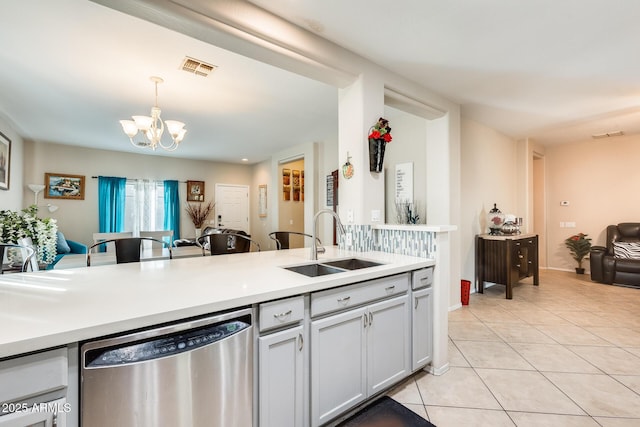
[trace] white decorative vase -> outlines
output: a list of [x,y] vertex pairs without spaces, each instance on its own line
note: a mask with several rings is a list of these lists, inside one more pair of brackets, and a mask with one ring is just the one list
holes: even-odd
[[197,239],[201,236],[202,230],[201,228],[195,228],[195,238]]

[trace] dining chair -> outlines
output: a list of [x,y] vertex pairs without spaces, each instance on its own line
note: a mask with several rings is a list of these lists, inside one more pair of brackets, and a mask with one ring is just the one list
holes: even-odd
[[[35,258],[36,251],[33,247],[22,245],[7,243],[0,243],[0,265],[2,265],[4,258],[6,249],[15,249],[21,252],[21,256],[22,260],[19,271],[22,272],[26,272],[30,265],[33,269],[33,261],[35,260],[36,269],[37,271],[37,261]],[[5,270],[4,268],[0,268],[0,274],[3,274]],[[18,271],[16,270],[10,270],[13,271]]]
[[[169,243],[173,246],[173,230],[164,230],[162,231],[140,231],[140,237],[149,237],[157,240],[161,240]],[[151,248],[156,249],[164,247],[165,246],[157,242],[151,242]]]
[[207,250],[213,255],[231,254],[251,251],[251,245],[253,245],[256,252],[260,252],[260,247],[259,243],[253,240],[247,235],[235,233],[210,233],[212,234],[201,235],[197,240],[198,245],[202,247],[203,256],[206,255]]
[[112,252],[114,249],[114,245],[112,241],[107,244],[106,240],[112,240],[116,239],[133,237],[133,232],[107,232],[105,233],[101,232],[99,233],[93,233],[93,239],[94,245],[97,243],[104,243],[104,246],[100,246],[99,252]]
[[[277,250],[290,249],[290,235],[296,235],[311,238],[314,236],[308,234],[299,232],[291,231],[276,231],[268,234],[269,238],[275,241]],[[319,238],[315,238],[319,245],[321,245],[321,242]]]
[[143,248],[143,242],[148,241],[157,243],[168,249],[169,253],[169,259],[173,258],[172,246],[169,242],[148,237],[125,237],[123,238],[111,239],[98,242],[92,245],[89,249],[87,255],[87,267],[91,266],[91,254],[93,249],[98,247],[103,244],[109,243],[113,243],[115,249],[116,261],[117,264],[139,262],[141,256],[141,252]]

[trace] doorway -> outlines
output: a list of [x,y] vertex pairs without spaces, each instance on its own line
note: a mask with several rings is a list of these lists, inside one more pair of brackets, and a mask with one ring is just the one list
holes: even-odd
[[545,187],[545,165],[544,156],[534,152],[533,157],[533,233],[537,234],[539,239],[539,268],[547,268],[546,222]]
[[[278,189],[279,193],[278,212],[278,231],[292,231],[302,233],[305,231],[305,209],[304,176],[305,164],[304,157],[279,164],[278,169],[278,179],[281,184]],[[301,248],[305,246],[304,237],[300,236],[292,235],[289,242],[289,248]]]

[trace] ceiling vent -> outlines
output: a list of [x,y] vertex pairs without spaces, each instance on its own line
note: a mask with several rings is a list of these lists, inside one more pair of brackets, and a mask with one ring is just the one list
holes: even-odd
[[215,70],[217,66],[209,64],[199,60],[189,57],[185,57],[181,66],[181,69],[190,73],[201,76],[206,77]]
[[604,133],[598,134],[594,134],[593,133],[592,138],[597,139],[612,137],[617,136],[622,136],[623,134],[623,132],[618,130],[619,131],[612,131]]

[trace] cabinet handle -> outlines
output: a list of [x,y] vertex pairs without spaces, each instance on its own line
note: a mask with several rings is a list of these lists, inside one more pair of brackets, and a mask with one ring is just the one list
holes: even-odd
[[365,329],[368,325],[368,322],[367,313],[364,313],[363,316],[363,323]]
[[301,351],[303,350],[304,340],[302,333],[299,333],[299,338],[298,336],[299,342],[299,351]]
[[291,314],[292,312],[292,310],[288,310],[288,311],[281,313],[272,315],[275,316],[273,317],[280,320],[285,317]]
[[516,264],[516,267],[519,267],[517,268],[521,267],[521,264]]
[[57,427],[58,425],[58,418],[57,414],[54,414],[53,416],[52,423],[52,427]]
[[519,259],[523,259],[525,257],[521,254],[519,254],[518,257]]
[[385,290],[385,291],[389,292],[394,290],[395,289],[395,285],[391,285],[393,286],[386,287]]
[[345,297],[337,299],[337,302],[345,302],[349,300],[350,300],[350,296],[346,296],[348,297]]
[[415,307],[413,308],[417,309],[419,304],[419,299],[416,298],[415,301]]
[[369,316],[369,326],[371,326],[372,325],[373,317],[372,313],[370,311]]

